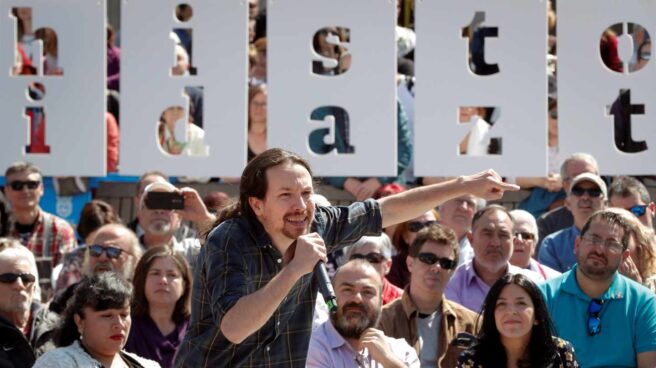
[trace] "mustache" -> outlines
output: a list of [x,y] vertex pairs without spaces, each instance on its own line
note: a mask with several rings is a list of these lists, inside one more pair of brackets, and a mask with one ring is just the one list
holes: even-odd
[[368,311],[367,307],[362,304],[352,302],[344,304],[341,308],[342,310],[342,312],[344,312],[348,309],[356,309],[366,314],[368,313]]

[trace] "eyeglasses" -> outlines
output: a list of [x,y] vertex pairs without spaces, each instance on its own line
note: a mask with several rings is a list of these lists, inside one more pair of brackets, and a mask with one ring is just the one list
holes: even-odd
[[92,245],[87,247],[91,256],[96,257],[100,257],[104,251],[109,259],[115,259],[119,258],[122,252],[126,252],[127,254],[131,253],[127,252],[120,248],[111,246],[105,247],[98,245]]
[[41,182],[39,181],[30,180],[24,181],[17,180],[9,183],[10,188],[15,191],[19,191],[23,190],[24,187],[26,187],[30,190],[35,190],[39,186]]
[[372,253],[362,254],[353,254],[350,256],[350,260],[357,259],[363,259],[373,264],[377,264],[382,262],[386,259],[385,258],[381,253],[371,252]]
[[414,221],[408,222],[407,227],[410,232],[418,232],[424,228],[438,223],[434,220],[430,220],[428,221],[422,222],[418,221]]
[[571,193],[576,196],[578,197],[582,196],[587,192],[589,196],[593,198],[597,198],[601,196],[602,194],[602,190],[598,188],[583,188],[576,186],[575,186],[571,188]]
[[528,232],[515,232],[514,235],[514,237],[520,240],[534,240],[535,238],[535,234]]
[[432,253],[426,252],[424,253],[420,253],[415,257],[423,263],[429,265],[433,265],[439,262],[440,267],[447,270],[455,268],[456,264],[454,260],[447,258],[442,258]]
[[20,278],[23,284],[26,285],[32,284],[36,281],[36,277],[29,273],[5,273],[0,275],[0,283],[11,284],[15,283],[18,278]]
[[645,214],[647,207],[647,205],[636,205],[634,206],[629,208],[628,211],[629,211],[634,215],[637,217],[643,216]]
[[608,239],[604,241],[601,237],[594,235],[585,235],[581,237],[585,241],[595,246],[602,245],[607,251],[615,253],[619,253],[624,250],[623,244],[617,241],[612,239]]
[[588,309],[588,313],[587,326],[589,335],[592,336],[599,334],[601,331],[601,321],[599,316],[604,304],[604,300],[596,299],[592,299],[589,304]]

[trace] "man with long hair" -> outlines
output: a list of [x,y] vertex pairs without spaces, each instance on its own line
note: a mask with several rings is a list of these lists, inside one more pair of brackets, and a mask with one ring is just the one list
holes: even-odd
[[194,273],[192,316],[189,329],[176,359],[177,367],[239,366],[305,367],[318,285],[313,281],[311,272],[319,261],[326,261],[327,253],[358,240],[362,235],[379,235],[383,227],[411,219],[449,199],[468,193],[488,199],[500,198],[505,190],[517,190],[516,186],[503,183],[498,175],[491,170],[438,184],[414,189],[377,200],[370,199],[344,207],[315,206],[313,180],[310,166],[300,155],[274,148],[263,152],[248,163],[242,174],[238,201],[221,212],[199,255]]

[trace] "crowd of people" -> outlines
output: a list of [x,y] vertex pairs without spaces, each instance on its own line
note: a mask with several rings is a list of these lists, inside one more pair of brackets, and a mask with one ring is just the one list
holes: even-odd
[[[19,161],[6,169],[4,219],[0,235],[0,323],[4,330],[0,360],[10,366],[164,366],[257,366],[261,364],[318,367],[350,366],[419,367],[546,366],[576,367],[615,366],[653,367],[656,362],[656,240],[652,224],[656,207],[643,183],[632,177],[618,176],[607,186],[592,155],[575,154],[565,160],[562,169],[567,179],[565,205],[535,219],[529,212],[486,203],[519,188],[490,171],[405,190],[391,189],[345,207],[334,207],[316,195],[309,165],[296,153],[270,148],[254,156],[241,175],[239,199],[209,208],[195,189],[174,187],[163,173],[147,172],[137,182],[136,217],[125,226],[112,207],[99,199],[86,204],[76,231],[64,220],[39,208],[44,180],[37,166]],[[318,261],[330,262],[337,309],[332,312],[318,293],[312,270]],[[177,210],[157,203],[155,193],[182,197],[182,206]],[[560,228],[539,239],[547,224]]]
[[[656,206],[641,179],[627,176],[603,177],[594,156],[584,153],[558,157],[556,63],[550,63],[549,120],[549,174],[543,178],[502,178],[492,170],[458,178],[414,177],[411,150],[414,113],[413,49],[417,40],[411,27],[397,26],[398,77],[398,176],[326,178],[322,180],[353,195],[352,205],[336,207],[315,192],[315,179],[308,163],[298,154],[267,146],[266,13],[258,0],[249,0],[248,163],[240,178],[214,178],[239,185],[238,199],[216,192],[204,198],[193,188],[174,186],[166,174],[152,170],[143,174],[136,184],[134,219],[121,219],[110,204],[96,198],[86,204],[76,227],[39,207],[45,179],[36,165],[17,161],[6,169],[4,194],[0,199],[0,366],[15,367],[261,367],[631,367],[656,367],[656,240],[653,227]],[[174,106],[161,113],[159,143],[167,154],[203,154],[202,86],[186,88],[190,107]],[[15,74],[63,74],[57,62],[57,37],[47,28],[32,31],[30,8],[12,8],[19,25]],[[113,28],[108,28],[108,171],[119,170],[118,143],[120,87],[120,53]],[[475,127],[459,147],[461,154],[493,154],[502,148],[486,134],[496,118],[493,110],[472,106],[460,110],[459,122],[470,122]],[[334,42],[349,40],[347,29],[329,26],[317,32],[312,43],[319,55],[338,61],[335,69],[315,62],[312,72],[320,74],[345,73],[350,65],[350,54]],[[193,37],[181,27],[170,34],[176,43],[172,76],[193,74]],[[319,261],[326,262],[335,294],[336,309],[323,299],[313,270]],[[618,68],[617,36],[609,29],[601,40],[602,60],[613,70]],[[39,110],[31,112],[31,153],[46,153],[42,139],[45,121]],[[472,21],[469,65],[476,74],[485,75],[476,41],[478,26]],[[520,188],[532,191],[514,210],[490,202]],[[556,61],[555,4],[549,4],[549,60]],[[349,153],[348,124],[337,125],[335,148]],[[42,40],[45,65],[33,65],[33,40]],[[181,3],[174,14],[181,23],[191,18],[193,7]],[[175,137],[176,126],[187,110],[188,137]],[[643,59],[648,37],[636,46],[636,66]],[[159,193],[180,199],[178,205],[154,201]],[[404,1],[397,1],[398,19],[410,19]],[[311,139],[312,151],[333,149]],[[320,111],[338,117],[340,110]],[[40,93],[36,82],[30,93]]]

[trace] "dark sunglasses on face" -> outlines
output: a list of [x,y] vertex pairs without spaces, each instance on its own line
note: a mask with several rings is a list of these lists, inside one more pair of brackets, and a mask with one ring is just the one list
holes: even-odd
[[592,299],[588,307],[588,313],[587,326],[589,335],[592,336],[599,334],[601,330],[601,321],[599,316],[604,304],[604,300],[596,299]]
[[533,233],[527,232],[515,232],[514,235],[514,237],[519,239],[520,240],[533,240],[535,239],[535,235]]
[[597,188],[582,188],[577,186],[573,186],[571,190],[572,194],[578,197],[582,196],[587,192],[589,196],[593,198],[597,198],[601,196],[602,192],[601,189]]
[[373,264],[377,264],[382,262],[386,259],[385,258],[381,253],[370,252],[372,253],[362,254],[353,254],[350,256],[350,260],[357,259],[363,259]]
[[637,217],[643,216],[644,215],[646,211],[647,205],[636,205],[634,206],[629,208],[628,211],[629,211],[634,215]]
[[5,273],[0,275],[0,283],[11,284],[15,283],[18,278],[20,278],[23,284],[27,285],[35,282],[36,278],[35,276],[29,273],[19,273],[21,274],[13,273]]
[[437,221],[431,220],[423,222],[417,221],[412,221],[408,223],[407,227],[410,232],[417,232],[426,227],[430,226],[434,224],[437,224]]
[[104,251],[109,259],[115,259],[119,258],[123,250],[120,248],[110,246],[106,247],[99,245],[92,245],[87,247],[91,256],[96,257],[100,257]]
[[9,186],[15,191],[19,191],[23,190],[24,187],[26,187],[30,190],[34,190],[35,189],[40,185],[40,181],[36,181],[32,180],[24,181],[17,180],[9,183]]
[[415,257],[423,263],[427,265],[433,265],[439,262],[440,267],[447,270],[455,268],[456,264],[454,260],[447,258],[443,258],[439,257],[435,254],[426,252],[427,253],[420,253]]

